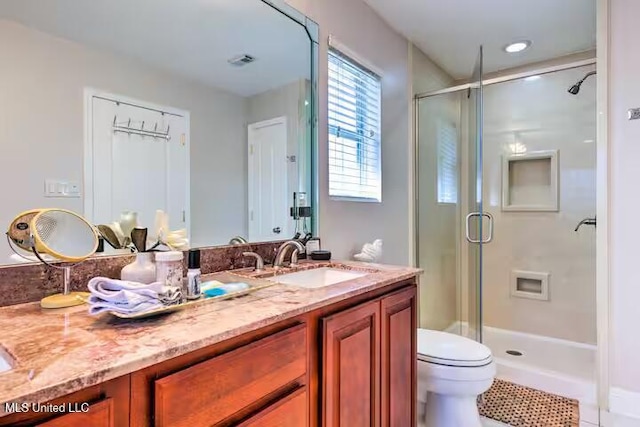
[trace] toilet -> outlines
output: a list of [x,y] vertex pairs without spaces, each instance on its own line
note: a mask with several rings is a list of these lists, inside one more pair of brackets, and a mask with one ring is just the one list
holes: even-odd
[[477,397],[489,389],[496,374],[496,367],[490,350],[487,346],[467,338],[449,333],[419,328],[417,341],[418,359],[418,396],[419,404],[424,413],[422,420],[425,427],[481,427],[480,419],[477,407]]

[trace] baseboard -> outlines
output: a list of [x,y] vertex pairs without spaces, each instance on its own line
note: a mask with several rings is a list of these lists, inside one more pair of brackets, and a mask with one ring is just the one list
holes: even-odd
[[634,392],[619,388],[611,387],[609,395],[609,411],[613,414],[621,415],[638,419],[640,422],[640,392]]

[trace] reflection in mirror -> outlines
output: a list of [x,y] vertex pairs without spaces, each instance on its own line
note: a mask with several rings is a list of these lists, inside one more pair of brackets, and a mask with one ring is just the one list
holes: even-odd
[[[15,0],[3,2],[0,12],[0,54],[5,65],[0,68],[0,157],[4,160],[0,178],[11,186],[0,207],[0,223],[8,225],[16,211],[48,207],[68,209],[86,217],[93,224],[114,230],[126,218],[136,220],[128,225],[148,228],[151,237],[157,232],[158,214],[169,220],[165,232],[184,237],[192,247],[228,244],[235,236],[250,241],[282,240],[310,230],[310,175],[312,59],[313,43],[306,28],[263,0],[223,1],[114,0],[106,2]],[[0,244],[0,264],[12,263],[10,247],[4,242]],[[119,252],[106,244],[106,252]]]

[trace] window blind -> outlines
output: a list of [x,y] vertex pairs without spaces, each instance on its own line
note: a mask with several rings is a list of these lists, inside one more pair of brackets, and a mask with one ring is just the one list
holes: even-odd
[[437,132],[438,151],[437,172],[437,193],[438,203],[458,203],[458,160],[457,149],[458,141],[456,128],[454,124],[442,121],[438,123]]
[[328,78],[329,193],[330,197],[367,201],[381,201],[381,80],[379,76],[368,70],[331,47],[328,56],[329,69]]

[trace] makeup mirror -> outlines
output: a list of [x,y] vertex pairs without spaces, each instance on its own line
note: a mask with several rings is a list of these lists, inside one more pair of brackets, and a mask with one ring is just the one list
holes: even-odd
[[[70,292],[70,268],[74,265],[83,261],[93,255],[98,247],[98,234],[92,225],[80,216],[68,210],[56,209],[43,209],[25,212],[18,215],[11,223],[7,232],[8,243],[17,255],[27,258],[21,251],[30,251],[36,259],[51,267],[62,270],[64,275],[64,286],[63,293],[49,296],[41,300],[41,307],[46,308],[57,308],[68,307],[83,304],[88,294],[84,292]],[[51,263],[52,261],[62,261],[66,264]]]

